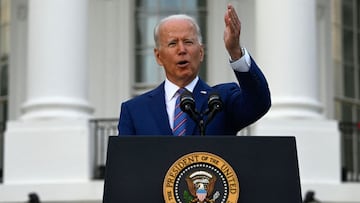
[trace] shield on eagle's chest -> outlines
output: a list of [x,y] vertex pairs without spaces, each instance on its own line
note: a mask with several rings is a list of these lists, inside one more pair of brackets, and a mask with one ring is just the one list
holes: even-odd
[[198,189],[196,193],[197,198],[202,202],[203,201],[204,201],[207,196],[207,191],[204,189]]

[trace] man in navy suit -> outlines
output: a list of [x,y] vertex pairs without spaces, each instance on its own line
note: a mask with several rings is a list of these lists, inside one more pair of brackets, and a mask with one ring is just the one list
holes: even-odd
[[[224,18],[225,22],[224,43],[230,57],[230,64],[239,83],[231,83],[221,84],[211,87],[198,77],[200,65],[204,57],[204,53],[199,26],[192,18],[186,15],[172,15],[159,22],[154,31],[155,44],[154,53],[158,64],[164,67],[166,76],[165,81],[153,90],[122,103],[118,127],[119,135],[173,135],[175,103],[178,89],[185,88],[192,93],[195,103],[196,112],[204,112],[208,107],[208,100],[210,93],[218,92],[222,102],[222,109],[206,127],[204,135],[235,135],[238,131],[261,118],[269,109],[271,105],[270,94],[266,80],[261,71],[245,49],[240,46],[241,23],[233,6],[229,4]],[[202,132],[194,120],[186,119],[186,135],[198,135]]]

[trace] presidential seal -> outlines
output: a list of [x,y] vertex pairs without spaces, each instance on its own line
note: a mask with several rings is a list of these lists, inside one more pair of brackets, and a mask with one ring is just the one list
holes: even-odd
[[219,156],[206,152],[194,152],[183,156],[176,160],[169,169],[164,179],[163,188],[163,194],[166,203],[237,203],[240,191],[239,182],[236,173],[228,163]]

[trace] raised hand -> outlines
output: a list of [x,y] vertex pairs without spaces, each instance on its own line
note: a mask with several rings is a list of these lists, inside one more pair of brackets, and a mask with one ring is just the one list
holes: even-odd
[[224,39],[225,46],[232,60],[236,60],[240,58],[243,54],[241,50],[240,44],[241,24],[241,23],[236,12],[234,8],[231,4],[228,4],[227,9],[225,13],[224,20],[225,22]]

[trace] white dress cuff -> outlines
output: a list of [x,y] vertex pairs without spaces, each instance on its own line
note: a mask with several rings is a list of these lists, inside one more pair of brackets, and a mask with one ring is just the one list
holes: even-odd
[[251,64],[251,61],[250,56],[245,48],[242,48],[242,51],[244,54],[240,59],[233,61],[230,59],[230,65],[233,70],[240,72],[248,72],[250,68]]

